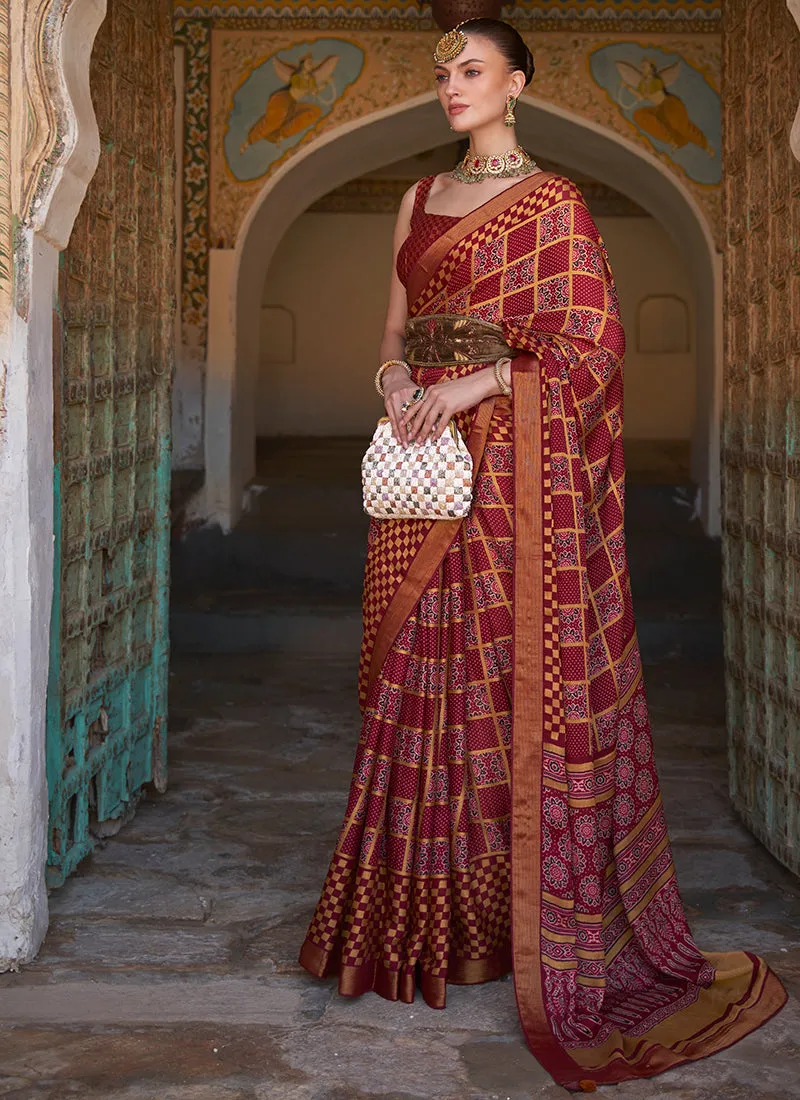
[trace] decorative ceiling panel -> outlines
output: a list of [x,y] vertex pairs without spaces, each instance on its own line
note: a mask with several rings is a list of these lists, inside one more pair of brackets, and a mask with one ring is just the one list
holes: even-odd
[[[694,31],[704,28],[718,30],[723,0],[550,0],[510,6],[504,10],[504,17],[520,28],[567,29],[574,24],[586,29],[591,24],[617,29],[679,29],[683,26]],[[328,20],[352,19],[398,23],[407,27],[429,27],[434,25],[429,5],[395,0],[321,0],[308,4],[296,1],[256,4],[243,0],[175,0],[175,14],[182,17],[194,17],[298,20],[307,23]]]

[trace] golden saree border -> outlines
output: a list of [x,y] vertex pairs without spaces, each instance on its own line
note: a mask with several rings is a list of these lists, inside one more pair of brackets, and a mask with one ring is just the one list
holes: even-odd
[[368,992],[375,992],[386,1000],[413,1003],[418,988],[429,1007],[443,1009],[446,1004],[446,988],[448,984],[459,985],[480,984],[498,979],[511,970],[511,950],[509,944],[503,945],[487,958],[473,959],[452,955],[448,963],[446,976],[433,975],[417,963],[412,967],[391,970],[378,958],[357,966],[342,963],[342,945],[340,940],[330,952],[306,939],[302,946],[298,962],[318,979],[338,975],[338,991],[342,996],[356,997]]
[[633,1077],[654,1076],[685,1062],[703,1059],[731,1046],[763,1024],[782,1008],[788,996],[779,980],[759,957],[748,952],[704,953],[705,957],[717,970],[717,977],[710,987],[699,990],[696,1000],[639,1036],[626,1036],[616,1031],[602,1044],[596,1047],[571,1049],[569,1054],[583,1071],[590,1072],[597,1083],[613,1083]]
[[515,991],[520,1022],[527,1041],[536,1058],[555,1076],[551,1064],[563,1061],[564,1054],[551,1031],[543,997],[540,935],[542,891],[541,876],[541,818],[544,718],[544,599],[543,414],[544,384],[537,357],[522,353],[512,361],[513,419],[515,441],[525,439],[528,445],[515,447],[514,502],[514,586],[512,732],[513,747],[512,772],[511,880],[512,946]]
[[406,288],[409,311],[424,289],[435,275],[445,257],[461,240],[508,210],[509,216],[514,203],[534,192],[556,175],[551,172],[541,172],[535,176],[526,178],[511,186],[466,215],[433,242],[419,259],[410,274]]
[[[464,519],[435,521],[414,557],[405,577],[394,593],[377,629],[370,657],[366,688],[369,693],[397,636],[412,612],[460,530]],[[481,402],[473,419],[466,445],[473,459],[473,485],[477,475],[484,451],[496,399],[492,397]]]

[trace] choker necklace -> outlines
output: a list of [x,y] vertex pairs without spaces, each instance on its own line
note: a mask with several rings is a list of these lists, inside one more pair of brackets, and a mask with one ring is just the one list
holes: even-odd
[[505,178],[529,174],[539,167],[527,151],[519,145],[501,154],[482,156],[469,152],[451,172],[452,178],[464,183],[476,183],[488,178]]

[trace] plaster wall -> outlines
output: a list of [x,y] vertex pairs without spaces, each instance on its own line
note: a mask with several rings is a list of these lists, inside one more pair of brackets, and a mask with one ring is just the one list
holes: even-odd
[[[231,250],[212,250],[209,257],[209,277],[210,297],[208,356],[206,370],[206,405],[215,414],[209,417],[205,434],[205,465],[206,473],[204,505],[212,515],[227,515],[231,525],[235,524],[241,509],[241,491],[253,473],[254,452],[242,444],[245,437],[241,421],[248,416],[248,402],[238,396],[243,379],[237,376],[233,308],[229,289],[233,280],[234,254]],[[247,440],[254,438],[251,426]]]
[[45,933],[48,919],[44,875],[48,813],[44,734],[48,668],[50,608],[53,581],[52,314],[55,295],[58,254],[51,244],[29,232],[25,244],[30,250],[31,297],[27,325],[16,313],[11,326],[8,365],[5,380],[5,428],[0,449],[0,597],[7,612],[0,617],[0,898],[0,971],[33,957]]
[[[391,261],[394,214],[305,213],[293,223],[279,245],[265,281],[262,306],[282,306],[292,318],[295,335],[293,361],[275,362],[268,323],[262,333],[256,407],[257,435],[369,435],[381,410],[371,382],[383,326]],[[598,225],[608,246],[620,295],[628,344],[626,359],[626,437],[638,439],[691,439],[694,428],[695,358],[693,350],[680,354],[643,353],[637,350],[637,306],[650,295],[673,295],[687,302],[693,317],[693,292],[679,252],[664,229],[652,218],[598,217]],[[289,315],[278,318],[284,325]]]

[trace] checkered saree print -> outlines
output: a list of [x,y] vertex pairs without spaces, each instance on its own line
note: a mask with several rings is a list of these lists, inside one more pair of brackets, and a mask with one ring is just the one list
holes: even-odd
[[[426,249],[425,278],[409,277],[410,316],[461,315],[499,324],[515,354],[511,398],[496,399],[478,457],[472,514],[463,521],[378,520],[371,523],[366,571],[361,686],[364,721],[344,823],[300,959],[317,976],[336,973],[343,994],[374,990],[391,999],[412,1000],[417,987],[434,1007],[444,1007],[446,982],[483,982],[513,968],[521,1025],[532,1051],[558,1082],[574,1089],[654,1074],[724,1048],[765,1022],[786,1000],[783,988],[761,959],[747,952],[703,953],[694,942],[682,905],[660,795],[633,613],[625,546],[622,372],[624,337],[606,249],[580,194],[571,182],[560,176],[510,187],[506,201],[487,203]],[[428,383],[482,367],[417,368],[417,381]],[[480,410],[461,417],[466,434]]]

